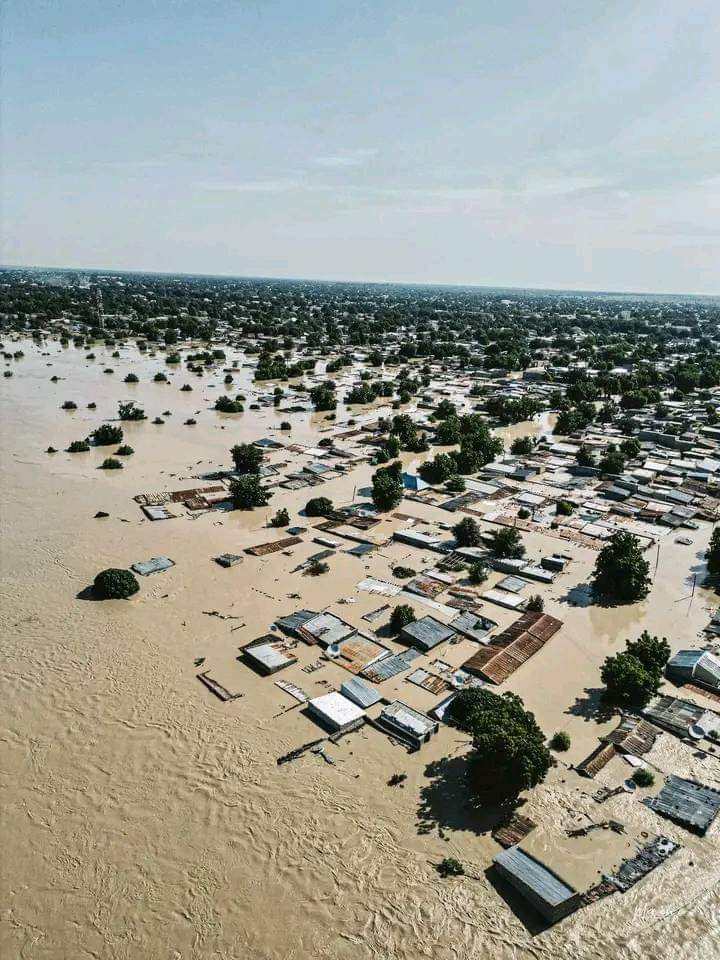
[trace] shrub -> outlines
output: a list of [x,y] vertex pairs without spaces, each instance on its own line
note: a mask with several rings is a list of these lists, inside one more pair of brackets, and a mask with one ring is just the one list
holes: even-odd
[[521,507],[518,511],[518,518],[525,520],[531,518],[531,511],[524,507]]
[[415,620],[415,614],[413,608],[408,604],[401,604],[394,608],[390,618],[389,624],[391,631],[395,634],[399,634],[404,627]]
[[465,875],[465,869],[462,863],[455,858],[447,857],[442,860],[436,867],[437,871],[441,877],[446,878],[452,876],[461,876]]
[[244,412],[244,406],[239,400],[233,400],[226,396],[223,395],[217,398],[214,409],[220,412],[229,413],[240,413]]
[[104,599],[126,599],[138,592],[139,584],[133,573],[125,569],[110,568],[101,572],[95,577],[93,586],[97,595]]
[[136,383],[140,381],[136,374],[132,373],[128,373],[124,379],[124,383]]
[[193,426],[197,424],[197,423],[196,419],[192,418],[188,418],[185,422],[184,420],[184,425]]
[[191,385],[189,384],[184,384],[180,389],[181,392],[191,392],[193,389]]
[[280,508],[270,522],[270,526],[277,528],[287,527],[290,522],[290,517],[287,508]]
[[113,470],[118,469],[122,469],[123,465],[120,461],[111,457],[107,457],[100,465],[100,469]]
[[633,773],[631,778],[636,785],[640,787],[651,787],[655,782],[654,774],[647,768],[638,768]]
[[556,504],[556,515],[563,516],[568,516],[572,514],[574,509],[573,504],[567,501],[563,500],[559,500]]
[[280,430],[285,431],[290,431],[291,429],[291,423],[287,421],[282,421],[280,425]]
[[120,421],[140,421],[147,418],[143,409],[136,406],[133,401],[125,403],[119,403],[118,408],[118,413]]
[[153,381],[156,382],[163,382],[168,383],[168,378],[165,373],[161,372],[157,372],[154,376]]
[[536,612],[541,613],[544,609],[544,599],[538,594],[530,596],[526,605],[526,610],[529,612]]
[[480,560],[470,565],[468,572],[469,581],[474,585],[480,585],[488,579],[489,569],[485,561]]
[[319,576],[328,572],[330,570],[328,563],[320,560],[314,560],[308,564],[305,571],[308,575],[315,576]]
[[123,438],[123,432],[122,428],[108,424],[103,424],[92,433],[91,436],[96,446],[106,446],[121,442]]
[[75,440],[77,441],[72,441],[67,449],[67,452],[71,453],[88,452],[90,449],[90,443],[86,440]]
[[446,489],[450,492],[455,492],[460,493],[466,491],[466,483],[463,477],[455,475],[450,477],[446,483]]
[[320,516],[325,517],[335,509],[332,502],[328,497],[317,497],[309,500],[306,504],[304,510],[306,516],[312,517],[316,517]]
[[534,447],[534,443],[532,437],[528,436],[518,437],[511,443],[511,453],[515,455],[527,455],[532,454]]
[[565,752],[571,747],[571,738],[565,731],[559,731],[554,734],[550,741],[550,747],[557,752]]
[[410,568],[402,565],[398,565],[393,567],[393,574],[398,578],[402,579],[406,579],[415,576],[416,572],[413,568]]
[[127,445],[121,445],[115,452],[116,456],[128,456],[133,455],[135,451],[131,446]]
[[77,409],[77,404],[73,401],[67,400],[63,402],[61,409],[66,410],[73,410]]
[[51,446],[48,446],[47,450],[46,448],[46,453],[51,454],[56,453],[57,449]]

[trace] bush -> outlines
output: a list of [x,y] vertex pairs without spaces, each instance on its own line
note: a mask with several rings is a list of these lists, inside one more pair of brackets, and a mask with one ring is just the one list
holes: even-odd
[[329,572],[329,566],[327,562],[315,560],[308,564],[305,571],[308,575],[315,576],[319,576]]
[[416,572],[413,568],[410,568],[402,565],[398,565],[393,567],[393,574],[398,578],[402,579],[406,579],[415,576]]
[[262,487],[258,477],[253,474],[246,474],[230,482],[230,491],[235,509],[249,510],[258,507],[267,505],[272,495],[271,491]]
[[437,872],[444,878],[452,876],[460,876],[465,875],[465,869],[461,862],[455,858],[449,857],[443,859],[437,866]]
[[468,578],[471,584],[476,585],[481,585],[488,579],[489,573],[489,569],[485,561],[480,560],[470,565],[468,572]]
[[647,768],[638,768],[633,772],[631,779],[638,787],[651,787],[655,782],[654,774]]
[[291,429],[291,423],[287,421],[282,421],[280,425],[280,430],[283,431],[290,431]]
[[140,381],[136,374],[132,373],[128,373],[124,379],[124,383],[136,383]]
[[62,405],[62,410],[73,410],[77,409],[77,405],[74,401],[66,400]]
[[161,372],[157,372],[154,376],[153,381],[156,382],[163,382],[168,383],[168,378],[165,373]]
[[123,438],[123,431],[121,427],[114,426],[110,424],[103,424],[92,433],[91,436],[96,446],[106,446],[121,442]]
[[101,572],[95,577],[93,586],[97,595],[104,599],[126,599],[139,591],[139,584],[133,573],[125,569],[110,568]]
[[72,441],[67,449],[67,452],[71,453],[88,452],[90,449],[90,443],[86,440],[75,440],[77,441]]
[[290,517],[287,508],[281,508],[276,512],[275,516],[271,519],[270,524],[273,527],[278,528],[287,527],[290,522]]
[[530,596],[526,605],[526,610],[529,612],[535,612],[542,613],[544,609],[544,600],[539,594]]
[[238,400],[233,400],[223,394],[222,396],[218,397],[215,403],[214,409],[220,412],[229,413],[240,413],[244,412],[244,405]]
[[525,520],[531,518],[531,511],[524,507],[521,507],[518,511],[518,518]]
[[456,475],[450,477],[445,485],[447,490],[450,492],[460,493],[466,491],[466,483],[463,477]]
[[143,409],[136,406],[134,402],[128,402],[126,403],[119,403],[118,408],[118,416],[121,421],[140,421],[147,418]]
[[511,443],[511,453],[515,455],[531,455],[534,449],[534,443],[532,437],[528,436],[518,437]]
[[133,455],[135,451],[131,446],[127,445],[121,445],[115,452],[116,456],[128,456]]
[[48,446],[47,450],[46,448],[46,453],[51,454],[56,453],[57,449],[51,446]]
[[416,619],[413,608],[408,604],[401,604],[394,608],[390,618],[389,625],[392,633],[399,634],[403,628]]
[[334,509],[332,501],[326,497],[317,497],[309,500],[306,504],[304,510],[307,517],[327,517]]
[[189,384],[184,384],[180,389],[181,392],[191,392],[193,389],[191,385]]
[[571,747],[571,738],[565,731],[559,731],[554,734],[550,741],[550,747],[557,752],[565,752]]
[[100,465],[100,469],[112,470],[119,469],[123,469],[123,464],[118,460],[111,457],[107,457]]
[[572,515],[574,508],[573,504],[567,501],[563,500],[559,500],[556,504],[556,515],[563,516],[568,516]]

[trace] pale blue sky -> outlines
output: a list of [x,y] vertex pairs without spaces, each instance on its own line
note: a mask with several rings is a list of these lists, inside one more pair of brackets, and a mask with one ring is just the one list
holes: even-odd
[[2,33],[2,262],[203,273],[649,291],[720,293],[720,2],[716,0],[477,0],[467,3],[317,0],[5,0]]

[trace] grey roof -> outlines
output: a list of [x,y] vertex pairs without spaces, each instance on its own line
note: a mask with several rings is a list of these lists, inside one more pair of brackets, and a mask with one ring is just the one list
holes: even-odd
[[299,627],[303,626],[306,622],[317,616],[317,612],[304,609],[276,619],[275,623],[282,629],[291,633]]
[[498,588],[503,589],[511,592],[518,593],[529,585],[527,580],[525,580],[520,577],[510,575],[505,577],[495,585]]
[[354,627],[332,613],[324,612],[306,621],[302,625],[303,629],[316,638],[323,644],[328,646],[338,642],[356,632]]
[[420,651],[414,648],[409,649],[396,654],[374,663],[365,668],[362,672],[362,676],[377,682],[381,682],[399,674],[409,667],[412,661],[423,655]]
[[670,775],[665,785],[656,797],[643,800],[645,804],[656,812],[699,834],[705,833],[720,810],[720,791],[694,781]]
[[671,696],[662,696],[650,703],[643,711],[643,715],[654,723],[679,736],[686,736],[689,727],[697,723],[706,712],[703,708],[689,701]]
[[156,572],[161,572],[174,566],[174,561],[166,557],[157,557],[146,561],[142,561],[132,564],[132,569],[137,573],[141,575],[146,576]]
[[548,905],[555,907],[577,894],[576,892],[541,863],[521,850],[517,845],[503,851],[494,857],[494,863],[502,868],[504,872],[513,876],[524,886],[528,888],[539,898]]
[[707,651],[689,650],[680,650],[667,662],[666,673],[669,678],[688,679],[693,679],[706,686],[716,689],[720,689],[720,659]]
[[368,708],[382,699],[382,696],[376,687],[359,677],[355,676],[341,683],[340,692],[349,699],[358,705],[364,708]]
[[396,700],[384,707],[381,712],[381,717],[402,729],[414,737],[424,737],[438,729],[438,722],[432,719],[425,714],[409,706],[400,700]]
[[484,643],[488,633],[497,626],[497,623],[486,617],[471,611],[462,611],[459,615],[452,620],[450,626],[454,629],[471,639]]
[[456,631],[430,616],[426,616],[403,627],[402,632],[403,638],[415,644],[422,650],[432,649],[440,643],[454,636]]

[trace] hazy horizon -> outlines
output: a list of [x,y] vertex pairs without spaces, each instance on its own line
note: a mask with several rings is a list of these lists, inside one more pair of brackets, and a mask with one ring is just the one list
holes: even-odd
[[720,15],[716,4],[611,0],[601,5],[465,2],[444,11],[428,0],[371,2],[347,10],[325,0],[304,4],[218,1],[200,6],[185,0],[128,0],[123,4],[6,0],[2,29],[2,229],[0,259],[8,266],[347,282],[710,296],[720,295],[720,57]]

